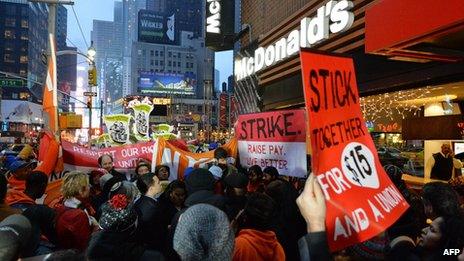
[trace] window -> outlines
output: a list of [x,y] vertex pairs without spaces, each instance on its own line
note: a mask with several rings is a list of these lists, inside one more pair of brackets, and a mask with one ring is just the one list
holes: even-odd
[[5,12],[5,13],[10,15],[12,16],[16,15],[16,5],[12,6],[14,5],[6,5]]
[[20,63],[28,63],[28,56],[21,55],[20,58]]
[[5,43],[4,48],[5,51],[13,51],[14,49],[14,45],[11,43]]
[[171,61],[168,61],[168,66],[172,66],[172,65]]
[[146,56],[146,50],[142,50],[142,55],[145,56]]
[[21,40],[28,40],[28,32],[24,31],[22,32],[21,33]]
[[150,60],[150,65],[153,66],[154,65],[154,61],[152,60]]
[[160,51],[160,56],[163,56],[164,55],[164,51]]
[[142,50],[139,49],[138,51],[138,55],[142,55]]
[[14,63],[14,59],[12,54],[4,54],[4,62],[9,63]]
[[159,56],[159,51],[157,49],[155,52],[155,56]]
[[173,55],[173,58],[176,58],[177,57],[175,52]]
[[150,72],[153,72],[153,69],[150,69]]
[[168,55],[168,57],[172,57],[172,54],[169,50]]
[[162,59],[160,62],[161,67],[162,66],[164,66],[164,61]]
[[28,21],[26,20],[21,20],[21,27],[24,28],[28,28]]
[[178,57],[181,58],[181,54],[182,53],[178,52]]
[[203,107],[201,106],[203,105],[198,105],[197,108],[197,112],[201,112]]
[[154,50],[150,50],[150,56],[154,56]]
[[27,71],[23,69],[21,69],[19,73],[20,73],[20,76],[27,76]]
[[10,30],[5,30],[4,33],[4,38],[7,39],[13,39],[15,38],[14,33],[14,31]]
[[8,27],[15,27],[16,25],[16,20],[13,18],[5,18],[5,26]]
[[168,70],[168,73],[171,73],[171,70]]
[[157,60],[155,60],[155,65],[158,66],[159,65],[159,61]]
[[181,67],[181,62],[179,62],[181,61],[177,62],[177,66],[180,67]]
[[14,92],[13,94],[12,92],[12,99],[18,99],[19,98],[18,93]]

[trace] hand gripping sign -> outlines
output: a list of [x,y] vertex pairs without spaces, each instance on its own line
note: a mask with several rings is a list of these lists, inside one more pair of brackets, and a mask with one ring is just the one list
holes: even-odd
[[381,165],[373,142],[369,134],[361,113],[355,72],[353,62],[351,58],[318,53],[303,49],[300,55],[306,107],[308,112],[308,128],[312,150],[312,170],[316,175],[325,195],[327,204],[327,215],[326,224],[330,249],[335,251],[369,239],[381,233],[396,221],[409,207],[400,193],[390,180]]

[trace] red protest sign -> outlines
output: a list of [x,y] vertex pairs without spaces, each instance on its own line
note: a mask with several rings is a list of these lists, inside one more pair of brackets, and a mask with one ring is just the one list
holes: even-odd
[[369,239],[381,233],[396,221],[409,207],[401,194],[392,183],[385,172],[379,160],[375,146],[368,132],[360,110],[358,90],[353,62],[351,58],[329,55],[302,50],[300,55],[304,88],[305,99],[309,120],[308,129],[310,136],[312,151],[312,165],[313,171],[325,194],[327,205],[327,217],[326,222],[329,244],[332,251],[340,250],[346,247]]
[[261,113],[240,115],[236,127],[236,136],[238,140],[238,147],[241,165],[249,167],[253,165],[258,165],[262,168],[269,166],[275,166],[280,174],[284,175],[302,177],[306,176],[306,148],[305,117],[304,110],[286,110]]

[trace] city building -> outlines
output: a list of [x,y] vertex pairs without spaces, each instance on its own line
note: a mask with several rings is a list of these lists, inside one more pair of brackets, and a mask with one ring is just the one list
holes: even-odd
[[124,96],[131,94],[131,88],[132,90],[131,81],[131,59],[132,43],[137,41],[138,37],[138,12],[146,7],[146,0],[122,0],[122,20],[123,44],[122,75],[122,92]]
[[[0,1],[0,65],[1,113],[2,131],[20,131],[26,135],[30,135],[32,131],[36,130],[40,127],[42,123],[41,100],[43,83],[45,79],[46,65],[46,60],[43,54],[46,52],[48,39],[47,34],[47,24],[48,10],[46,4],[33,3],[23,0],[10,0],[6,1]],[[24,79],[20,79],[11,76],[19,76]],[[11,75],[5,75],[5,73],[11,73]]]
[[[243,28],[248,27],[249,32],[242,37],[240,51],[236,53],[234,74],[236,79],[235,92],[240,113],[247,113],[279,109],[305,107],[299,52],[287,49],[285,53],[275,51],[286,41],[299,37],[298,44],[320,51],[351,55],[355,63],[357,83],[361,97],[361,107],[375,143],[380,147],[394,147],[404,150],[423,150],[419,166],[423,171],[415,171],[415,166],[410,166],[409,171],[415,175],[423,175],[424,162],[430,158],[432,153],[439,151],[443,139],[455,144],[454,140],[461,140],[463,131],[459,122],[463,122],[464,96],[464,42],[463,38],[464,6],[460,0],[450,0],[445,4],[435,1],[421,2],[421,11],[417,13],[417,2],[400,0],[380,1],[371,0],[353,1],[338,1],[339,6],[333,7],[333,1],[268,0],[264,9],[261,2],[252,0],[241,0],[241,23]],[[340,22],[324,19],[321,14],[334,12],[334,9],[344,13],[345,20]],[[318,34],[319,30],[305,30],[302,26],[316,26],[311,20],[322,21],[322,34]],[[263,66],[254,64],[263,50],[269,56]],[[451,124],[446,129],[438,122],[442,120]]]
[[[91,39],[96,50],[95,62],[97,69],[98,92],[97,101],[102,100],[104,101],[104,108],[108,107],[108,103],[123,97],[122,83],[123,57],[123,33],[121,30],[123,24],[119,22],[95,20],[93,22],[93,29],[91,33]],[[118,5],[115,1],[115,16],[118,10]]]
[[[58,94],[59,108],[63,111],[68,111],[70,106],[74,106],[72,100],[69,99],[71,91],[76,91],[76,74],[77,54],[67,54],[57,56],[57,81],[59,93]],[[67,50],[77,52],[77,47],[69,47],[66,42],[67,36],[67,19],[68,15],[66,7],[62,5],[57,5],[56,10],[55,35],[57,50],[58,52]]]
[[216,69],[214,71],[214,92],[216,93],[220,93],[222,91],[221,88],[220,75],[220,71]]

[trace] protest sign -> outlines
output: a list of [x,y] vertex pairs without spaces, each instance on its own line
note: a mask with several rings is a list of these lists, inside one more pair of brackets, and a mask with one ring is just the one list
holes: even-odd
[[235,131],[238,142],[238,148],[240,159],[240,165],[250,167],[254,165],[258,165],[262,168],[269,166],[275,166],[280,174],[290,176],[302,177],[306,176],[306,148],[305,117],[304,110],[285,110],[262,113],[248,114],[239,116]]
[[330,249],[335,251],[369,239],[381,233],[396,221],[407,209],[408,205],[398,190],[391,182],[381,165],[375,146],[368,132],[360,110],[358,90],[353,62],[351,58],[339,56],[334,56],[302,50],[300,55],[304,88],[305,100],[309,119],[308,130],[310,134],[312,153],[312,169],[325,194],[327,205],[327,213],[326,224]]
[[153,105],[141,103],[133,106],[134,116],[135,121],[134,128],[134,132],[135,136],[138,140],[142,140],[146,141],[149,140],[149,120],[150,114],[153,109]]
[[131,117],[130,115],[120,114],[113,115],[107,115],[103,116],[103,117],[109,136],[113,142],[120,144],[128,144],[130,140],[130,133],[129,129]]
[[[205,165],[213,160],[214,156],[214,150],[203,153],[194,153],[182,150],[164,139],[158,138],[156,142],[153,155],[152,168],[154,171],[154,166],[162,164],[169,166],[171,174],[169,180],[179,179],[183,179],[184,170],[190,167],[205,167]],[[230,161],[234,162],[237,155],[237,141],[233,139],[221,147],[227,150],[230,157]]]

